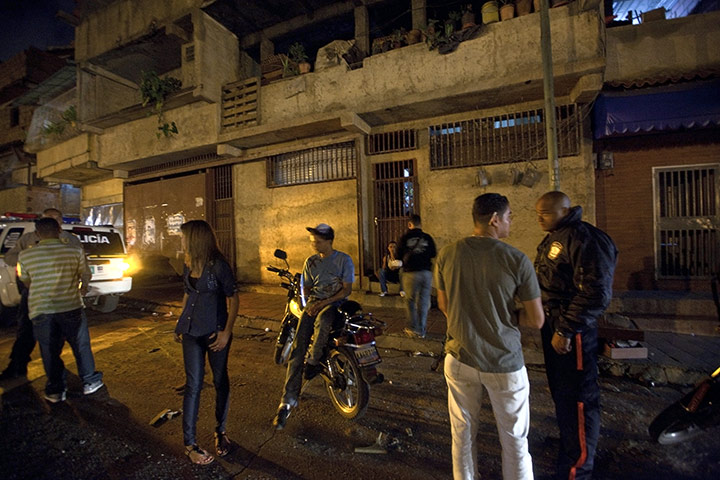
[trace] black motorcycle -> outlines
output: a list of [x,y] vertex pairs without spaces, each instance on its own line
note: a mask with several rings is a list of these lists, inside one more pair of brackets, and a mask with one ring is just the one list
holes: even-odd
[[[384,376],[376,371],[376,366],[382,361],[376,346],[375,337],[381,335],[385,324],[377,319],[370,313],[363,313],[360,305],[353,301],[346,301],[338,307],[322,361],[323,371],[320,375],[323,379],[328,393],[334,406],[343,417],[353,419],[361,417],[366,410],[369,402],[370,385],[382,383]],[[280,285],[288,291],[285,313],[281,324],[274,351],[275,363],[281,365],[286,364],[290,355],[299,320],[305,307],[300,273],[291,274],[286,252],[277,249],[273,256],[285,262],[285,269],[268,265],[267,270],[276,273],[284,280]]]
[[[692,438],[703,431],[720,424],[720,367],[707,378],[702,381],[683,397],[668,407],[655,418],[649,427],[649,433],[653,440],[661,444],[675,444]],[[719,319],[720,319],[720,294],[718,286],[720,282],[718,275],[714,275],[711,280],[711,288]]]

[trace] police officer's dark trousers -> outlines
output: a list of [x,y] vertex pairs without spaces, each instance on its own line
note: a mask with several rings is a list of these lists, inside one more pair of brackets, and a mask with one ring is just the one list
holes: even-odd
[[19,374],[25,374],[27,371],[27,366],[31,359],[31,353],[35,347],[36,341],[33,331],[33,326],[28,316],[28,289],[18,281],[18,286],[21,287],[21,300],[17,310],[17,330],[16,339],[13,345],[10,356],[10,363],[7,368]]
[[560,451],[558,457],[558,478],[567,479],[584,479],[591,478],[595,454],[600,428],[600,413],[597,359],[597,328],[588,328],[581,334],[577,334],[571,338],[571,352],[563,355],[557,354],[551,344],[555,322],[551,319],[547,319],[541,331],[546,368],[549,385],[556,409],[557,420],[560,432]]

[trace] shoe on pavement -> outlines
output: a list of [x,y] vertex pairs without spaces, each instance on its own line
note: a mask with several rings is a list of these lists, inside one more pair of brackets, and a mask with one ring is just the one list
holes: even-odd
[[304,376],[305,380],[310,380],[314,378],[324,370],[322,364],[318,364],[306,363],[304,370]]
[[8,366],[0,375],[0,381],[5,380],[9,380],[17,378],[25,377],[27,374],[27,367],[23,368],[19,368],[11,366]]
[[418,334],[418,333],[409,328],[404,328],[403,333],[404,331],[405,335],[411,338],[417,338],[424,339],[425,335]]
[[378,294],[379,297],[383,297],[387,295],[387,292],[382,292]]
[[98,390],[104,386],[104,384],[102,380],[98,380],[98,381],[91,383],[87,383],[83,385],[83,394],[85,395],[89,395],[94,393]]
[[62,402],[66,400],[66,391],[61,391],[63,392],[55,393],[45,393],[44,398],[51,403],[57,403]]
[[274,419],[272,423],[276,430],[281,430],[284,428],[288,418],[291,412],[291,406],[287,404],[281,404]]

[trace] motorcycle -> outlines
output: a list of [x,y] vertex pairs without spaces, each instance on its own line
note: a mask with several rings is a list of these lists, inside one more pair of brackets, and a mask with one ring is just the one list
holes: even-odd
[[668,407],[655,418],[649,427],[649,432],[653,440],[664,445],[679,443],[692,438],[703,431],[720,423],[720,367],[707,378],[703,380],[691,391],[687,393],[684,397]]
[[[720,424],[720,368],[718,368],[710,376],[699,383],[681,399],[668,407],[653,420],[649,427],[649,433],[653,440],[665,445],[678,443],[692,438],[703,431]],[[711,288],[715,305],[720,319],[720,277],[716,274],[711,279]]]
[[[370,313],[363,313],[360,305],[356,302],[346,300],[337,308],[336,317],[330,333],[322,362],[323,370],[320,374],[333,405],[342,416],[349,419],[360,418],[365,412],[369,402],[370,385],[382,383],[384,377],[375,367],[382,361],[376,346],[375,338],[382,334],[385,323],[378,320]],[[283,279],[281,286],[288,291],[285,311],[274,349],[274,362],[279,365],[285,365],[289,358],[299,322],[306,304],[303,292],[302,277],[300,273],[291,274],[286,252],[278,249],[274,253],[275,257],[285,262],[285,269],[267,265],[267,271],[275,273]]]

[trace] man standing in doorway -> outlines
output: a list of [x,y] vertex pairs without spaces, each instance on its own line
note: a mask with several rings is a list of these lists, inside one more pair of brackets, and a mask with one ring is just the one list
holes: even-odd
[[83,383],[83,394],[88,395],[95,392],[103,386],[102,373],[95,371],[95,363],[91,349],[87,320],[82,311],[83,307],[80,286],[81,278],[86,268],[86,260],[83,250],[63,243],[59,238],[61,227],[54,218],[42,218],[36,224],[36,231],[40,241],[35,247],[22,251],[18,257],[19,278],[28,286],[28,307],[35,337],[38,341],[47,378],[45,390],[45,399],[52,403],[63,402],[66,398],[65,366],[60,356],[65,340],[71,345],[79,375]]
[[[0,375],[0,380],[23,377],[27,374],[27,366],[31,359],[31,355],[36,343],[33,331],[33,327],[28,315],[28,291],[22,281],[18,281],[18,286],[21,296],[21,300],[18,307],[16,339],[11,351],[9,364]],[[36,246],[40,240],[38,233],[34,231],[23,234],[9,251],[5,255],[4,260],[6,264],[12,267],[16,266],[20,252]],[[59,240],[63,243],[79,249],[83,251],[83,247],[77,236],[65,231],[60,231]],[[52,218],[61,226],[63,222],[62,214],[58,209],[48,208],[43,211],[41,218]],[[82,277],[83,288],[87,290],[91,277],[90,269],[87,265]]]
[[[312,246],[317,253],[306,259],[303,269],[303,278],[304,294],[308,301],[298,324],[297,331],[288,363],[283,396],[272,425],[278,430],[283,429],[292,409],[298,405],[298,398],[301,389],[304,365],[304,377],[308,380],[318,375],[322,370],[321,361],[327,341],[338,307],[351,293],[354,280],[354,266],[350,255],[333,249],[334,231],[329,225],[322,223],[314,227],[308,227]],[[305,359],[313,332],[315,332],[312,348],[305,365]]]
[[558,458],[558,478],[591,479],[600,428],[600,413],[597,362],[598,334],[597,321],[609,304],[612,296],[612,284],[618,251],[612,240],[606,233],[582,220],[582,207],[572,207],[568,196],[557,190],[543,195],[535,204],[540,228],[548,233],[538,247],[535,268],[542,293],[542,299],[547,320],[541,331],[548,382],[555,405],[560,435],[560,450]]
[[[452,435],[453,476],[455,480],[471,480],[479,478],[476,443],[484,385],[488,392],[502,447],[502,470],[504,479],[533,479],[533,473],[527,438],[530,422],[529,393],[530,387],[523,356],[518,324],[540,329],[544,319],[538,284],[531,262],[525,254],[500,240],[510,235],[511,211],[507,197],[494,193],[488,193],[475,198],[472,210],[474,226],[473,235],[443,248],[436,261],[435,276],[439,308],[447,317],[446,353],[444,370],[448,388],[448,403]],[[525,307],[516,312],[516,297]]]
[[399,241],[398,257],[403,263],[403,272],[401,276],[401,284],[405,295],[407,315],[409,326],[404,330],[407,336],[425,338],[427,317],[431,304],[432,272],[432,260],[436,255],[436,248],[433,238],[422,230],[421,217],[414,213],[409,220],[408,226],[409,230]]

